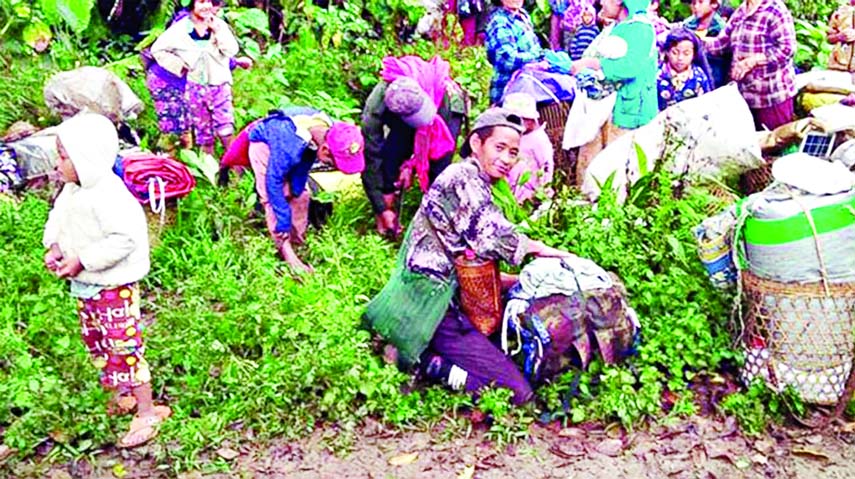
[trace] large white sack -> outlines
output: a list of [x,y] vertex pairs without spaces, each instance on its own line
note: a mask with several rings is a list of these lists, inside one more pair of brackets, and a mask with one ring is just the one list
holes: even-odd
[[97,67],[86,66],[56,74],[45,83],[44,96],[46,105],[65,119],[69,118],[83,111],[87,111],[104,115],[115,123],[133,119],[143,110],[144,104],[124,81],[110,71]]
[[666,133],[672,140],[674,163],[668,167],[675,173],[721,181],[764,165],[750,109],[734,84],[729,84],[714,91],[697,98],[683,101],[661,112],[650,124],[626,134],[605,148],[591,163],[583,181],[582,190],[592,201],[599,197],[599,187],[610,175],[615,174],[613,186],[622,197],[628,184],[632,184],[640,178],[634,142],[638,143],[647,156],[650,169],[664,154]]

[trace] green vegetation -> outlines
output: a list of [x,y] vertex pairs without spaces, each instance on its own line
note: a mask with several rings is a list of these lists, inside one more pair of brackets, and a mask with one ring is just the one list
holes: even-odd
[[[644,328],[638,354],[622,366],[606,366],[596,361],[586,373],[571,371],[538,391],[537,405],[511,410],[506,391],[490,391],[477,401],[436,388],[413,387],[410,377],[387,365],[373,351],[370,335],[359,328],[362,307],[385,284],[397,248],[373,234],[371,212],[360,190],[337,196],[334,214],[324,231],[311,233],[301,255],[318,270],[315,275],[293,279],[275,255],[260,220],[251,220],[255,195],[248,176],[226,191],[203,185],[177,204],[175,220],[166,227],[152,255],[153,269],[143,284],[148,347],[156,394],[172,406],[176,416],[165,425],[154,452],[175,470],[188,469],[199,452],[229,439],[303,435],[320,426],[334,424],[340,433],[335,446],[346,447],[359,420],[372,415],[392,426],[425,425],[473,407],[493,416],[488,435],[500,443],[521,437],[536,418],[573,422],[618,420],[629,427],[649,418],[696,413],[690,386],[695,377],[731,368],[739,361],[728,326],[732,298],[712,288],[696,255],[691,230],[706,214],[713,199],[702,193],[685,191],[676,179],[656,170],[630,192],[631,202],[622,206],[607,194],[596,210],[578,203],[564,190],[555,205],[524,227],[532,236],[591,259],[622,276]],[[26,457],[47,441],[55,443],[52,455],[82,456],[112,442],[126,422],[105,415],[106,399],[80,341],[73,302],[65,286],[42,266],[41,232],[49,207],[38,193],[29,193],[19,202],[0,202],[0,398],[1,441]],[[253,69],[234,73],[238,126],[286,104],[311,104],[341,118],[357,120],[361,103],[375,83],[382,57],[388,54],[440,55],[451,62],[454,76],[471,94],[474,112],[486,107],[490,69],[483,49],[443,49],[431,41],[402,41],[397,34],[413,22],[411,1],[349,1],[351,7],[323,9],[295,1],[282,28],[285,45],[264,40],[265,24],[250,10],[229,12],[245,51],[257,61]],[[21,118],[42,126],[56,122],[42,101],[41,86],[51,73],[83,64],[104,65],[123,77],[148,106],[135,125],[142,130],[144,145],[156,145],[160,139],[135,48],[128,40],[109,40],[95,14],[81,36],[36,8],[23,13],[22,1],[0,0],[0,25],[9,24],[0,35],[0,130]],[[751,390],[725,400],[722,411],[736,416],[749,431],[759,431],[786,406],[764,391]],[[34,55],[18,35],[34,20],[49,22],[55,35],[47,54]],[[506,200],[510,216],[521,220],[532,212]],[[538,1],[538,19],[546,19],[545,1]],[[410,216],[418,199],[412,194],[407,205]]]

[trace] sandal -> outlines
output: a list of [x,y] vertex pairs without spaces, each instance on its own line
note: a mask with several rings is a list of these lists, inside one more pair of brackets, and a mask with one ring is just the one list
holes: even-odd
[[171,409],[166,406],[154,406],[154,415],[143,417],[136,415],[131,422],[129,432],[121,439],[117,445],[118,448],[132,448],[140,446],[146,443],[158,435],[158,426],[164,422],[172,413]]

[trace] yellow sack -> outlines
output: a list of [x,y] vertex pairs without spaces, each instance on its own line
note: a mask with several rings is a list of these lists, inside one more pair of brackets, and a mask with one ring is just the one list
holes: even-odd
[[817,108],[828,105],[840,102],[847,95],[836,93],[816,93],[806,92],[801,95],[800,102],[801,107],[808,113]]

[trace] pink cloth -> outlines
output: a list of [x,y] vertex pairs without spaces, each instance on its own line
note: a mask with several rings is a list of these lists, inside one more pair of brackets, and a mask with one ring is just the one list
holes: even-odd
[[[390,83],[401,77],[408,77],[417,81],[421,87],[434,102],[438,111],[445,96],[447,82],[451,81],[449,63],[436,56],[428,63],[418,56],[406,56],[399,58],[388,56],[383,61],[381,76],[383,80]],[[415,168],[421,189],[426,192],[429,185],[429,161],[439,159],[455,150],[456,143],[446,123],[438,113],[431,124],[417,129],[415,138],[412,158],[402,165],[401,169]]]
[[249,154],[249,131],[261,120],[256,120],[245,127],[235,138],[229,148],[224,154],[220,163],[221,167],[250,167]]
[[[546,132],[545,127],[542,125],[533,131],[522,136],[520,142],[519,160],[509,173],[507,178],[516,199],[520,202],[534,198],[534,192],[543,187],[548,187],[552,180],[554,165],[554,153],[553,146]],[[519,180],[526,172],[530,172],[530,179],[524,184],[519,186]]]

